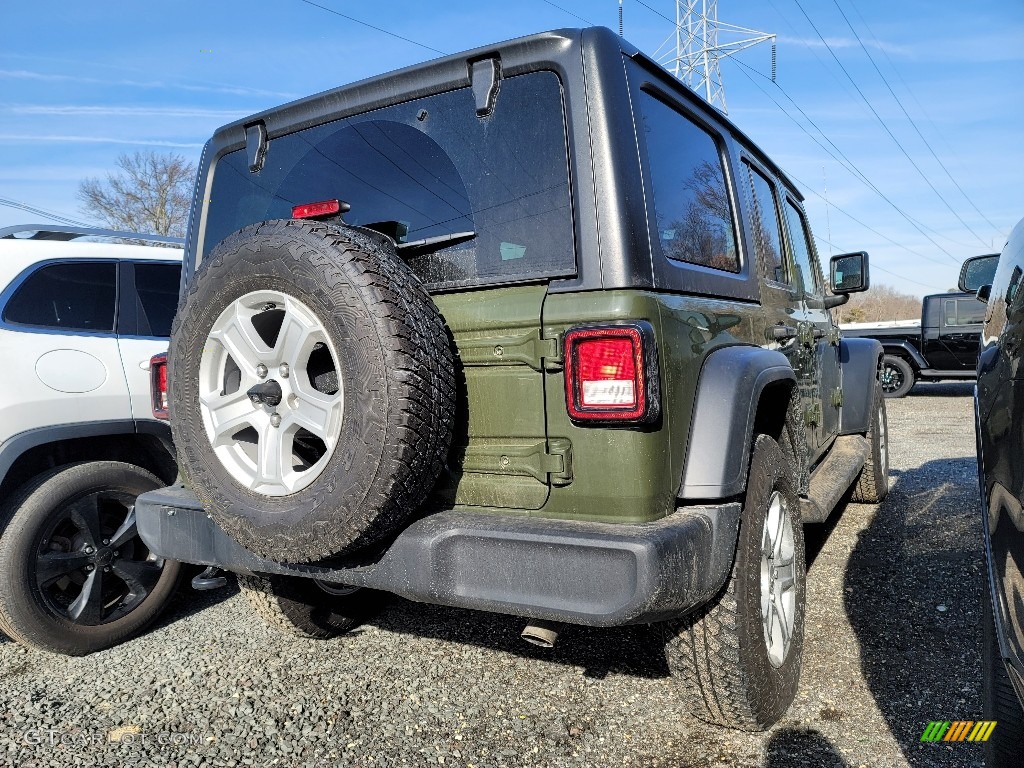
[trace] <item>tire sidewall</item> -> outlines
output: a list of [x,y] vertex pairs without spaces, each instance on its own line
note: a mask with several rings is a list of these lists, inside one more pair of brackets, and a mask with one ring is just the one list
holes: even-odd
[[176,588],[180,572],[180,563],[166,559],[157,585],[136,608],[120,619],[95,626],[80,625],[53,612],[41,591],[29,574],[34,572],[34,561],[40,535],[58,515],[58,510],[73,499],[96,491],[117,490],[134,496],[163,486],[152,474],[133,466],[109,462],[96,462],[63,467],[48,477],[25,497],[15,492],[16,505],[3,516],[0,540],[0,583],[5,592],[3,607],[13,630],[34,645],[70,655],[79,655],[103,649],[126,639],[142,629],[159,615]]
[[[314,240],[302,240],[299,228],[285,236],[259,240],[259,225],[241,230],[216,247],[191,284],[189,300],[173,333],[169,358],[170,418],[176,446],[185,455],[183,464],[191,486],[203,493],[202,503],[218,522],[243,538],[242,544],[269,554],[286,549],[297,528],[307,528],[335,541],[348,542],[359,537],[360,530],[338,530],[337,520],[317,513],[322,508],[359,510],[365,503],[379,472],[387,433],[388,391],[385,354],[369,308],[351,285],[359,274],[344,274],[352,263],[317,248]],[[335,348],[344,399],[342,425],[333,453],[315,480],[297,493],[276,497],[257,494],[236,481],[217,458],[206,435],[198,400],[199,364],[213,324],[229,305],[249,292],[275,289],[303,301],[316,315]]]
[[[738,541],[736,569],[737,581],[736,595],[738,610],[739,651],[742,667],[751,679],[748,689],[756,694],[749,703],[762,724],[772,724],[782,717],[795,696],[799,683],[805,619],[806,569],[803,528],[799,515],[799,503],[793,481],[793,469],[776,442],[769,437],[762,435],[757,437],[752,455]],[[785,499],[794,537],[794,559],[796,573],[795,620],[790,648],[781,666],[777,668],[770,663],[762,625],[760,598],[760,565],[763,534],[769,499],[774,491],[780,492]]]

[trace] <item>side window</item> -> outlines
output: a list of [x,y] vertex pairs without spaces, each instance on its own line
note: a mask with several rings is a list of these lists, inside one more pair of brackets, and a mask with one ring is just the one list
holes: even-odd
[[770,182],[758,171],[747,164],[750,179],[751,203],[755,253],[768,279],[781,283],[789,283],[783,258],[779,221],[779,214],[774,194]]
[[3,311],[3,321],[44,328],[100,332],[113,331],[116,302],[116,265],[112,262],[80,262],[55,264],[42,267],[27,278],[10,299]]
[[984,322],[986,310],[985,305],[975,299],[944,300],[945,325],[954,327],[980,324]]
[[642,126],[646,139],[649,174],[654,193],[655,225],[662,252],[670,259],[738,273],[740,266],[735,237],[734,217],[720,147],[712,134],[648,93],[641,95]]
[[815,257],[810,242],[810,234],[801,211],[793,202],[786,199],[786,218],[794,265],[797,272],[796,278],[806,294],[815,295],[821,295],[821,290],[817,278],[817,271],[814,267],[813,261]]
[[160,337],[169,337],[173,318],[177,307],[181,266],[176,265],[149,263],[134,263],[136,305],[138,324],[138,335]]

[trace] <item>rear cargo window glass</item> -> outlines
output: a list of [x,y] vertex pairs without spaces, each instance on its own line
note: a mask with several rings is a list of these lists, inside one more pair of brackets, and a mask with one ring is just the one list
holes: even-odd
[[752,218],[755,251],[768,279],[780,283],[789,283],[786,273],[780,236],[779,215],[774,194],[770,183],[759,171],[749,166]]
[[945,325],[950,326],[960,326],[980,324],[984,322],[986,311],[986,305],[974,298],[968,299],[944,300]]
[[180,265],[136,263],[134,267],[134,275],[138,323],[137,335],[159,337],[169,337],[173,318],[176,310],[181,269]]
[[400,253],[429,287],[444,287],[573,274],[576,266],[561,85],[554,73],[540,72],[502,80],[491,116],[478,118],[472,89],[467,88],[370,112],[271,139],[263,170],[250,174],[244,149],[228,154],[217,162],[207,217],[203,255],[234,231],[260,220],[289,218],[294,205],[338,198],[352,207],[344,216],[346,224],[367,226],[388,234],[401,245]]
[[14,293],[3,312],[3,321],[45,328],[98,332],[113,331],[116,300],[116,265],[112,262],[79,262],[47,265],[31,274]]
[[720,150],[713,135],[646,92],[641,95],[642,127],[646,140],[648,159],[647,167],[653,189],[657,233],[662,252],[667,258],[738,273],[740,266],[735,241],[734,219]]

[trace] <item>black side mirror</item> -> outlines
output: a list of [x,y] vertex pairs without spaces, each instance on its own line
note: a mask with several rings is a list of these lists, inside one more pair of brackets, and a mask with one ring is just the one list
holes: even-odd
[[993,284],[1000,254],[990,254],[969,258],[963,264],[960,274],[958,285],[960,290],[964,292],[974,293],[984,286]]
[[977,300],[983,303],[988,303],[991,294],[992,284],[987,284],[979,287],[976,292],[976,296]]
[[868,290],[870,284],[869,275],[869,258],[867,252],[855,252],[857,253],[844,254],[833,256],[830,261],[831,287],[831,293],[838,295],[845,295]]

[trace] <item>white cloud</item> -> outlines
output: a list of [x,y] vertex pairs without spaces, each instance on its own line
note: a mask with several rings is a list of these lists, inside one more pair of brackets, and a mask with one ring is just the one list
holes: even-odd
[[130,87],[239,95],[244,96],[262,96],[291,99],[297,98],[296,94],[290,93],[227,85],[211,84],[198,85],[180,82],[150,81],[142,81],[126,79],[107,79],[47,73],[18,69],[19,70],[0,69],[0,78],[100,85],[108,87]]
[[[826,45],[834,49],[859,48],[861,44],[857,39],[848,37],[825,37],[824,42],[819,37],[808,38],[779,35],[777,39],[778,43],[788,43],[804,45],[809,47],[825,49]],[[872,39],[862,39],[865,47],[883,51],[890,54],[899,55],[908,55],[912,53],[912,49],[906,46],[902,46]]]
[[258,109],[245,110],[241,109],[234,110],[212,109],[190,107],[114,106],[58,105],[26,105],[10,107],[10,111],[16,114],[29,115],[96,116],[183,118],[207,118],[223,120],[230,120],[240,118],[258,111]]

